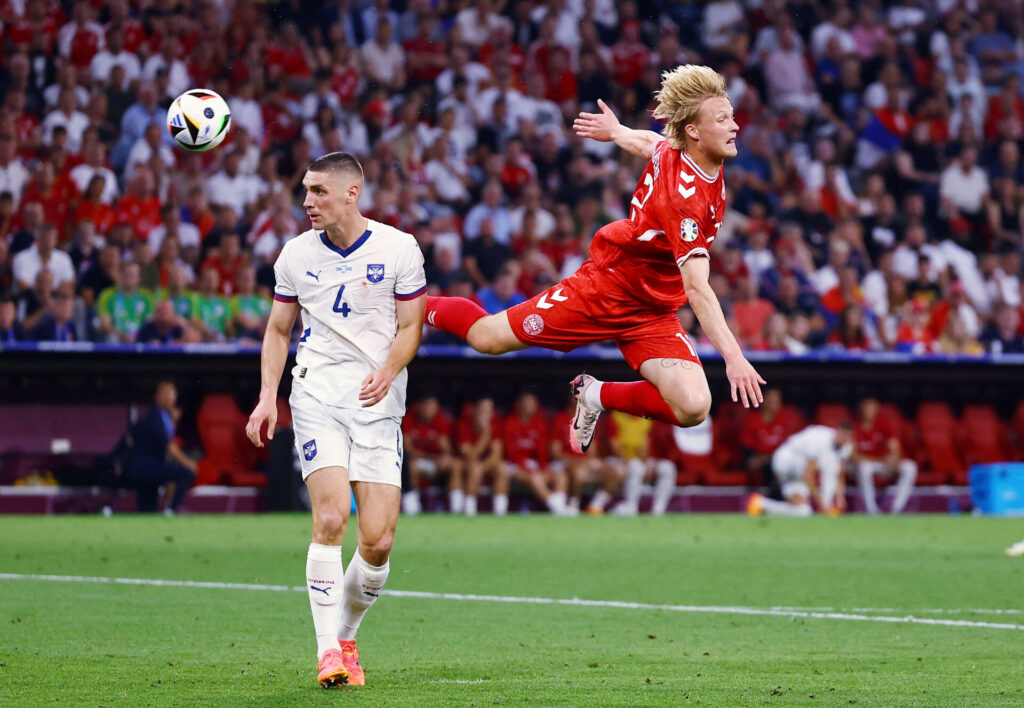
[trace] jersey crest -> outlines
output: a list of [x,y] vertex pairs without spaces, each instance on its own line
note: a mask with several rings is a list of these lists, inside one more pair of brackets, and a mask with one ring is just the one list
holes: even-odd
[[317,453],[316,441],[314,439],[309,441],[303,445],[303,450],[304,456],[307,461],[310,461],[314,459]]
[[378,283],[382,281],[384,277],[384,264],[367,264],[367,280],[372,283]]

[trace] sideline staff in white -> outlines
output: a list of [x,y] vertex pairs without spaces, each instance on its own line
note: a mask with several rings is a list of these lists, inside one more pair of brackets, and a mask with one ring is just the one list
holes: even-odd
[[853,429],[849,423],[844,422],[834,429],[826,426],[812,425],[788,438],[772,455],[772,468],[780,484],[785,501],[777,501],[756,493],[748,497],[747,512],[752,515],[810,516],[812,512],[811,499],[815,502],[819,513],[838,514],[845,510],[845,482],[841,467],[843,460],[848,459],[852,451]]
[[[419,347],[425,310],[423,257],[413,236],[362,216],[357,208],[364,180],[361,164],[348,153],[330,153],[312,162],[302,182],[307,194],[303,203],[313,228],[286,243],[275,265],[275,296],[262,348],[261,395],[245,429],[252,443],[261,447],[260,432],[266,422],[268,438],[272,438],[277,419],[276,396],[296,316],[301,308],[303,330],[298,346],[290,401],[297,447],[312,506],[313,531],[306,564],[307,586],[318,646],[317,681],[324,687],[365,684],[354,638],[362,618],[378,596],[390,571],[388,561],[400,507],[402,447],[401,420],[405,412],[407,375],[405,368]],[[342,549],[350,508],[350,494],[354,494],[358,505],[358,547],[343,574]]]

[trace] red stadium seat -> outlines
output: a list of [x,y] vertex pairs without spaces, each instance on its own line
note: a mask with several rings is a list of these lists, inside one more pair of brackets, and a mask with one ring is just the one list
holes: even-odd
[[1015,460],[1020,461],[1024,460],[1024,399],[1018,405],[1014,414],[1010,427],[1010,433],[1012,446],[1012,450]]
[[843,422],[852,421],[853,417],[849,409],[845,404],[839,403],[823,403],[818,405],[815,415],[815,424],[834,427]]
[[920,446],[917,459],[922,472],[937,475],[946,483],[962,484],[966,482],[966,472],[956,445],[957,423],[948,404],[941,402],[925,402],[919,406],[916,419],[916,426]]
[[984,404],[966,405],[961,418],[959,441],[964,454],[964,461],[966,466],[977,464],[1007,461],[1011,459],[1009,440],[1006,426],[992,407]]
[[208,394],[203,400],[197,415],[197,426],[206,457],[200,463],[195,486],[206,484],[224,484],[236,486],[264,486],[267,481],[266,475],[253,471],[251,464],[253,447],[247,440],[244,432],[247,416],[239,410],[232,396],[225,394]]

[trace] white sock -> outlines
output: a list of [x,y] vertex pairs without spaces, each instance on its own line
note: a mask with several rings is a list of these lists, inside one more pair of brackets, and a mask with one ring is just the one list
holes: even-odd
[[645,472],[645,466],[644,462],[634,457],[627,462],[627,476],[624,487],[624,501],[627,506],[635,512],[638,508],[642,483]]
[[493,514],[497,516],[503,516],[507,514],[509,501],[507,495],[501,494],[495,494],[493,498]]
[[572,510],[579,511],[581,501],[579,497],[569,497],[568,503],[568,507]]
[[589,508],[599,509],[603,511],[611,499],[611,495],[603,489],[599,489],[590,501],[588,505]]
[[343,591],[343,571],[341,546],[327,546],[311,542],[307,553],[306,580],[317,643],[318,659],[330,648],[339,648],[337,634]]
[[900,462],[899,469],[899,476],[897,484],[896,495],[891,509],[891,513],[900,513],[905,506],[913,489],[917,474],[917,468],[916,463],[912,460],[907,459]]
[[876,500],[873,471],[870,465],[860,464],[857,468],[858,483],[867,514],[878,514],[879,510]]
[[465,498],[464,511],[467,516],[475,516],[477,513],[477,499],[475,495],[467,495]]
[[656,465],[657,480],[655,485],[654,494],[654,499],[652,509],[652,514],[656,516],[660,516],[665,514],[667,507],[675,488],[676,474],[676,469],[672,462],[668,460],[659,460]]
[[761,503],[762,509],[766,515],[771,515],[803,517],[812,515],[812,510],[809,504],[795,504],[788,502],[779,501],[767,498],[762,498]]
[[551,512],[557,515],[565,514],[567,509],[566,496],[565,492],[553,492],[548,497],[546,504]]
[[820,467],[820,490],[821,498],[826,510],[830,509],[836,505],[836,496],[838,485],[839,466],[837,461],[826,464],[823,461]]
[[449,490],[449,511],[453,514],[461,514],[465,508],[466,498],[465,492],[460,489]]
[[364,615],[377,599],[389,573],[389,563],[385,562],[384,566],[372,566],[362,559],[357,550],[350,562],[344,577],[344,594],[336,638],[343,640],[353,640]]
[[601,403],[600,391],[604,383],[596,380],[583,392],[583,403],[589,408],[599,411],[604,411],[605,409]]
[[420,513],[421,509],[418,491],[409,491],[402,494],[402,509],[405,514],[412,515]]

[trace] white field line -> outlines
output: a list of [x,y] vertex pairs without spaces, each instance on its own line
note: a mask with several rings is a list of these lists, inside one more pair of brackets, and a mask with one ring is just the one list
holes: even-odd
[[[400,590],[384,590],[385,594],[392,597],[457,601],[569,606],[696,613],[819,619],[993,629],[1024,631],[1024,624],[1002,623],[920,617],[910,614],[895,616],[865,614],[868,610],[857,612],[837,611],[830,608],[806,609],[703,605],[662,605],[619,601],[587,600],[576,598],[550,598],[447,593]],[[73,582],[106,584],[284,592],[307,592],[304,586],[273,585],[133,578],[116,578],[96,576],[76,576],[0,573],[0,580],[25,580],[49,582]],[[906,612],[886,608],[885,612]],[[1007,610],[1006,613],[1016,613],[1016,610]],[[945,610],[950,613],[962,610]]]

